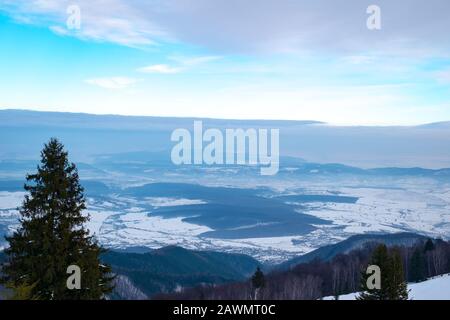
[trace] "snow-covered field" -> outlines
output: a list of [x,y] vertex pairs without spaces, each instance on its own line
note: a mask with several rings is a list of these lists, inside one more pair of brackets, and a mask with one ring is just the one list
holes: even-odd
[[[329,221],[330,224],[314,225],[317,229],[305,235],[243,239],[220,239],[201,236],[204,232],[213,231],[209,227],[186,222],[183,217],[163,218],[153,214],[153,210],[162,207],[178,207],[207,204],[203,199],[189,199],[169,197],[152,197],[136,198],[131,196],[115,195],[100,199],[88,198],[88,211],[91,217],[88,227],[105,246],[120,248],[142,246],[157,248],[167,245],[179,245],[192,249],[205,249],[248,254],[265,261],[277,262],[308,252],[325,245],[338,242],[352,235],[370,232],[400,232],[409,231],[448,239],[450,234],[450,186],[427,181],[407,181],[394,188],[357,183],[348,184],[327,182],[312,184],[305,182],[302,191],[306,194],[338,195],[357,197],[356,203],[315,202],[302,203],[301,212]],[[0,231],[13,230],[17,225],[18,215],[16,209],[22,203],[24,192],[0,192]],[[277,188],[274,192],[291,192],[286,188]],[[298,184],[286,183],[295,190],[300,189]],[[6,244],[0,240],[0,246]]]
[[0,191],[0,210],[5,209],[15,209],[20,206],[24,198],[25,192],[12,192]]
[[308,214],[332,221],[336,225],[343,227],[343,232],[350,234],[370,232],[382,232],[411,231],[427,234],[431,236],[446,238],[450,233],[450,202],[449,191],[438,192],[433,190],[391,190],[363,187],[365,188],[340,188],[339,191],[344,195],[354,196],[359,198],[355,204],[341,203],[315,203],[309,206]]
[[[450,300],[450,274],[444,275],[432,278],[420,283],[412,283],[408,284],[409,294],[409,299],[414,300]],[[352,293],[350,294],[339,296],[339,300],[355,300],[359,293]],[[334,297],[325,297],[324,300],[334,300]]]

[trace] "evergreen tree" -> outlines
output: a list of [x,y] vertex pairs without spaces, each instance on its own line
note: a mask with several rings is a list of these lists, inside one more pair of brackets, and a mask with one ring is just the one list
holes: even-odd
[[371,275],[366,274],[366,270],[364,270],[361,279],[361,287],[362,293],[356,298],[359,300],[407,300],[408,296],[407,283],[405,282],[402,262],[400,252],[395,249],[389,252],[386,246],[383,244],[377,247],[374,251],[369,265],[375,265],[379,267],[381,272],[380,279],[381,277],[381,285],[380,289],[374,288],[370,290],[367,286],[367,280]]
[[390,273],[387,275],[388,279],[387,283],[388,299],[391,300],[408,300],[408,293],[407,284],[405,280],[402,260],[400,252],[398,249],[393,249],[391,253],[389,258],[390,268],[389,267]]
[[428,239],[425,244],[424,249],[425,254],[426,252],[433,251],[435,248],[435,246],[432,240],[430,239]]
[[35,284],[29,285],[25,283],[23,283],[20,285],[16,287],[13,284],[9,283],[6,284],[6,288],[8,289],[8,293],[5,296],[7,300],[39,300],[39,296],[33,295],[33,291],[37,284],[37,281]]
[[416,247],[411,257],[409,272],[409,276],[411,281],[414,282],[418,282],[422,281],[426,279],[425,270],[425,258],[423,252],[420,247]]
[[381,288],[379,289],[374,288],[370,290],[367,286],[367,281],[371,275],[366,273],[366,269],[362,271],[361,282],[361,294],[356,298],[359,300],[388,300],[388,295],[386,285],[389,280],[388,275],[390,271],[389,257],[387,248],[384,244],[380,244],[382,245],[377,246],[372,254],[372,256],[369,264],[379,266],[381,273]]
[[259,266],[258,265],[257,269],[251,279],[253,290],[254,288],[254,299],[257,300],[259,290],[265,286],[265,277]]
[[[83,191],[75,165],[68,162],[68,154],[61,143],[55,139],[51,139],[45,146],[41,154],[41,165],[37,167],[37,173],[26,176],[25,190],[28,192],[20,209],[20,226],[12,236],[6,238],[10,246],[5,251],[8,257],[7,262],[4,266],[2,282],[8,284],[12,287],[24,289],[29,297],[38,297],[45,300],[94,299],[101,299],[112,290],[112,280],[110,267],[100,263],[99,256],[104,251],[84,227],[89,218],[81,212],[86,209]],[[67,289],[67,280],[69,276],[66,269],[71,265],[77,265],[81,270],[81,289]]]

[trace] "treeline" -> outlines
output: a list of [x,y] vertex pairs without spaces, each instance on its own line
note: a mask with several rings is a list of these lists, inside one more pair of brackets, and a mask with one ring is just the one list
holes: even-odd
[[[361,291],[362,277],[368,266],[373,260],[373,253],[380,244],[372,243],[367,243],[363,248],[352,251],[346,254],[339,254],[329,261],[322,261],[317,259],[311,262],[298,265],[288,271],[274,271],[264,276],[263,287],[257,289],[257,299],[262,300],[315,300],[325,296],[336,296]],[[420,241],[413,246],[397,246],[388,248],[389,254],[394,253],[399,257],[400,268],[403,268],[404,282],[419,282],[431,277],[443,274],[450,273],[450,242],[439,240],[430,240]],[[155,297],[155,299],[219,300],[229,299],[244,300],[256,299],[254,281],[250,279],[246,281],[217,286],[206,285],[193,288],[186,288],[177,293],[171,294],[162,294]]]

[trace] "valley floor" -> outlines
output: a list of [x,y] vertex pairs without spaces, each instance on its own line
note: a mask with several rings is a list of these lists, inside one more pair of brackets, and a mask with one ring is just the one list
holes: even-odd
[[[88,193],[88,211],[91,217],[88,227],[98,238],[103,245],[115,249],[126,249],[132,247],[160,248],[169,245],[175,245],[194,250],[208,250],[247,254],[263,262],[275,264],[306,253],[327,245],[336,243],[356,234],[412,232],[435,238],[447,239],[450,232],[450,186],[445,179],[415,176],[372,176],[324,175],[313,178],[295,174],[282,169],[282,176],[273,181],[264,181],[247,177],[245,182],[238,176],[224,177],[221,185],[211,185],[203,178],[196,184],[183,183],[161,184],[162,190],[152,190],[153,194],[146,194],[148,188],[139,183],[138,189],[128,189],[129,185],[124,185],[119,189],[110,189],[100,181],[105,191]],[[20,206],[25,193],[21,191],[0,191],[0,249],[6,245],[2,235],[11,233],[18,225],[18,214],[16,207]],[[272,206],[268,209],[261,201],[265,201]],[[182,191],[171,191],[174,186]],[[301,221],[293,224],[294,219]]]

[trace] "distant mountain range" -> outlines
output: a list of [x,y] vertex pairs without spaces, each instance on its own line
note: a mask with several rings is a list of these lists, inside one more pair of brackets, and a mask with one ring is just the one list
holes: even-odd
[[[170,161],[170,155],[166,152],[141,152],[137,153],[124,153],[104,155],[93,160],[90,164],[82,162],[76,163],[82,179],[87,183],[96,180],[111,180],[109,172],[113,171],[132,176],[138,175],[142,177],[151,176],[152,172],[169,173],[183,168],[174,166]],[[404,168],[390,167],[366,169],[340,164],[330,163],[324,164],[307,162],[303,160],[290,157],[281,157],[279,170],[277,177],[301,175],[305,177],[341,175],[366,176],[371,177],[386,176],[394,178],[403,176],[414,177],[427,177],[437,179],[450,179],[450,168],[434,169],[429,169],[417,167]],[[0,160],[0,179],[9,181],[0,183],[0,189],[14,188],[20,186],[20,191],[22,191],[23,180],[18,180],[24,178],[26,173],[34,172],[38,163],[38,160]],[[243,166],[228,167],[224,165],[214,167],[225,172],[227,168],[243,174],[252,173],[254,177],[259,172],[255,169]],[[205,171],[206,167],[198,166],[191,166],[190,172],[182,171],[180,173],[193,176],[212,173]],[[159,168],[163,171],[155,171]]]

